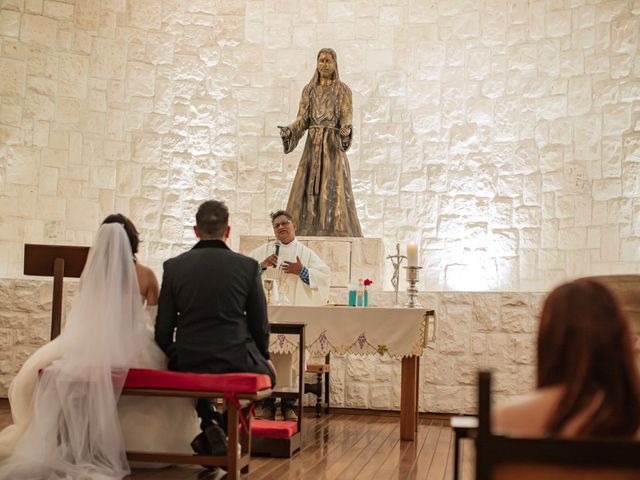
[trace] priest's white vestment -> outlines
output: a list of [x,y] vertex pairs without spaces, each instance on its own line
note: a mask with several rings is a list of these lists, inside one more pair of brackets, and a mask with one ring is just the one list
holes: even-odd
[[[281,304],[287,304],[298,306],[321,306],[327,303],[330,285],[330,270],[326,263],[312,250],[295,239],[288,244],[279,243],[277,267],[270,267],[263,271],[263,278],[273,279],[278,288],[274,300]],[[293,366],[293,356],[289,354],[273,354],[272,359],[277,372],[277,386],[286,387],[297,384],[297,368]],[[282,273],[281,282],[278,282],[279,268],[283,262],[296,262],[296,257],[300,259],[302,266],[307,268],[309,279],[309,285],[305,284],[299,275]],[[252,251],[249,256],[260,262],[276,252],[276,242],[272,241],[261,246]],[[300,319],[300,323],[304,323],[304,319]]]

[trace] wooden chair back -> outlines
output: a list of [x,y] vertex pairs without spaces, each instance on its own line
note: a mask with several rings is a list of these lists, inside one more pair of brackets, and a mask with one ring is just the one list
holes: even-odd
[[574,440],[551,438],[517,438],[493,434],[491,430],[491,403],[490,399],[491,381],[491,373],[484,371],[479,373],[479,422],[476,440],[476,480],[500,480],[507,479],[530,480],[536,479],[555,480],[584,480],[621,480],[640,479],[640,442],[633,440],[602,439],[594,440]]

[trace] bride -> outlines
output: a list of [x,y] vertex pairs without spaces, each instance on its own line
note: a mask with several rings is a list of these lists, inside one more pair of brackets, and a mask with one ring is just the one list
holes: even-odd
[[138,239],[135,227],[125,216],[111,216],[105,220],[90,251],[68,319],[61,335],[35,352],[24,364],[8,389],[13,423],[0,433],[0,457],[4,462],[0,470],[0,479],[119,479],[130,473],[124,450],[190,452],[190,441],[199,431],[194,405],[189,399],[128,397],[118,400],[129,367],[166,369],[166,357],[155,344],[143,301],[152,312],[157,299],[157,281],[151,270],[135,263]]

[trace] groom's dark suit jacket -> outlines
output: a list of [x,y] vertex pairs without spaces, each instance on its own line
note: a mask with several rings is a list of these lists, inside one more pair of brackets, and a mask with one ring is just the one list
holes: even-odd
[[261,281],[261,268],[255,260],[232,251],[221,240],[201,240],[190,250],[165,262],[155,330],[155,341],[169,357],[169,370],[208,373],[250,372],[269,374],[274,384],[274,376],[266,361],[269,357],[268,344],[270,329],[267,319],[266,303]]

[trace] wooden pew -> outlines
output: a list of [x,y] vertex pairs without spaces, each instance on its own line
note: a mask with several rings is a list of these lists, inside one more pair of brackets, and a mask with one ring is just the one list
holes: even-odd
[[169,464],[192,464],[208,466],[220,466],[227,469],[227,478],[231,480],[240,479],[241,472],[248,473],[251,451],[251,408],[254,402],[271,396],[271,380],[267,375],[244,373],[216,374],[201,374],[141,369],[130,369],[121,395],[199,398],[222,398],[226,404],[228,417],[227,429],[228,439],[228,451],[226,456],[195,455],[164,452],[127,452],[127,458],[131,461],[168,463]]

